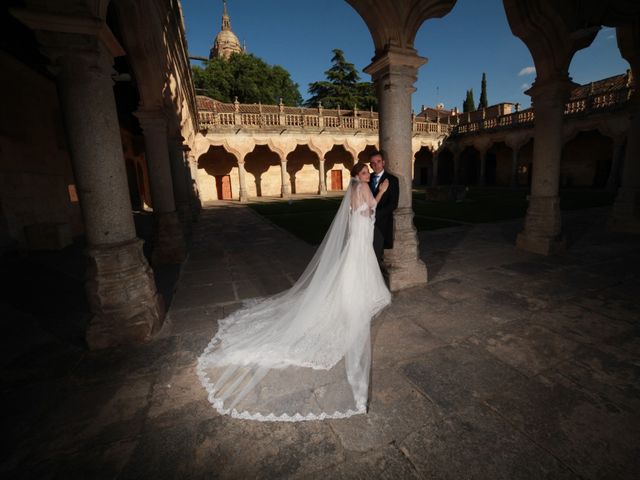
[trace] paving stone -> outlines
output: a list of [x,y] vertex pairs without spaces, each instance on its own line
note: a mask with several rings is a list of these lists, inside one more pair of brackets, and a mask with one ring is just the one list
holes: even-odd
[[546,451],[533,443],[529,439],[483,405],[477,405],[465,409],[443,420],[436,421],[414,433],[399,444],[401,449],[416,468],[422,478],[457,479],[463,478],[468,479],[573,479],[579,477]]
[[637,361],[624,355],[616,355],[589,347],[582,347],[575,357],[556,366],[553,371],[571,380],[576,385],[576,389],[583,391],[587,394],[597,397],[599,402],[614,405],[629,412],[640,412],[640,366]]
[[[443,341],[416,323],[412,317],[400,317],[386,316],[388,317],[375,321],[372,327],[373,363],[376,367],[384,368],[388,366],[393,366],[406,359],[418,357],[434,349],[444,345]],[[401,349],[397,348],[402,345]]]
[[637,472],[640,467],[640,452],[637,427],[639,419],[637,412],[629,413],[609,404],[597,402],[593,396],[583,393],[562,376],[550,374],[538,377],[535,381],[513,381],[509,385],[486,400],[488,404],[514,426],[538,444],[543,446],[567,466],[582,476],[595,479],[604,478],[629,479],[637,477]]
[[612,287],[595,293],[591,295],[579,297],[572,300],[572,302],[582,306],[609,318],[624,320],[630,322],[638,322],[640,317],[637,300],[629,299],[623,296]]
[[447,300],[453,302],[470,298],[481,295],[483,293],[482,289],[474,285],[475,282],[468,280],[463,277],[457,277],[433,283],[431,285],[432,290]]
[[520,311],[513,315],[510,310],[488,307],[483,297],[476,297],[453,304],[444,311],[427,312],[415,318],[415,322],[445,342],[461,341],[471,336],[495,330],[500,324],[525,317]]
[[210,286],[206,285],[186,288],[181,288],[177,291],[173,301],[172,308],[178,310],[184,308],[191,308],[201,306],[212,306],[217,304],[236,301],[237,299],[234,287],[232,282],[220,283]]
[[370,389],[370,400],[368,413],[364,415],[357,415],[347,419],[331,420],[329,425],[339,438],[344,448],[350,451],[366,452],[371,450],[380,449],[394,442],[399,442],[411,433],[423,426],[431,423],[433,419],[442,417],[441,411],[412,385],[399,371],[389,368],[383,369],[375,368],[372,374]]
[[405,365],[402,370],[409,380],[425,395],[446,412],[451,412],[462,409],[481,401],[495,392],[502,389],[511,382],[522,377],[517,371],[501,362],[491,355],[474,345],[464,343],[457,345],[449,345],[429,352],[420,360],[414,361]]
[[611,319],[571,303],[561,305],[549,311],[535,313],[531,318],[532,323],[541,325],[567,338],[579,343],[597,345],[611,338],[631,331],[633,327],[627,322]]
[[503,362],[512,366],[527,376],[533,376],[553,366],[574,355],[579,345],[575,342],[546,328],[539,325],[519,322],[512,322],[502,326],[494,332],[485,336],[479,336],[473,339],[473,343],[481,346]]
[[140,438],[138,446],[119,478],[138,478],[142,477],[171,478],[283,478],[303,472],[311,473],[344,461],[341,447],[327,424],[323,422],[304,422],[296,424],[277,422],[254,422],[218,417],[195,424],[181,424],[168,428],[157,428],[151,423]]
[[363,455],[310,475],[304,475],[293,477],[303,479],[317,480],[329,478],[338,480],[341,479],[347,480],[356,479],[368,480],[373,478],[382,480],[413,479],[417,479],[421,478],[415,468],[398,448],[395,444],[385,446],[378,451]]

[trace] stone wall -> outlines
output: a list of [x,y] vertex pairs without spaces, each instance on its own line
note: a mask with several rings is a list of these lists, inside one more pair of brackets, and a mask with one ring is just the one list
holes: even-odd
[[0,68],[5,74],[0,77],[0,90],[4,95],[0,112],[0,203],[9,237],[8,242],[26,246],[25,226],[51,223],[60,224],[73,235],[83,234],[82,218],[75,190],[75,182],[67,149],[65,134],[55,86],[51,79],[25,65],[8,54],[0,50]]

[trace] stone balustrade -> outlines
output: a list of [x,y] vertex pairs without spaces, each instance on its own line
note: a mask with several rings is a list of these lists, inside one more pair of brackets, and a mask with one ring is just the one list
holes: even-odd
[[[290,111],[296,108],[268,105],[258,105],[259,109],[280,110],[280,113],[266,112],[249,113],[242,110],[255,109],[257,105],[231,104],[219,104],[232,111],[213,111],[200,109],[199,113],[200,129],[208,131],[222,131],[240,127],[250,129],[298,128],[308,130],[316,130],[333,129],[341,131],[367,131],[371,133],[379,129],[379,121],[377,112],[362,112],[360,116],[357,111],[347,110],[324,114],[322,109],[314,109],[318,113],[309,113],[309,109],[300,109],[300,113],[286,113],[285,109]],[[464,116],[460,115],[434,121],[426,121],[422,118],[416,116],[412,122],[413,135],[461,135],[490,130],[532,127],[535,119],[535,111],[533,107],[513,113],[469,122]],[[564,113],[565,117],[580,116],[613,111],[626,107],[633,89],[626,87],[615,91],[611,91],[572,100],[566,103]]]
[[[632,90],[629,86],[621,89],[588,96],[571,100],[565,104],[564,117],[585,116],[600,113],[609,112],[625,108],[629,101]],[[510,128],[532,128],[535,118],[535,108],[530,108],[505,115],[476,121],[461,123],[453,126],[452,135],[461,135],[483,131]]]
[[[377,132],[379,128],[378,114],[374,112],[355,112],[351,110],[344,110],[335,115],[335,110],[323,114],[322,109],[315,109],[319,113],[309,113],[309,109],[301,109],[300,113],[287,113],[259,112],[255,113],[243,112],[243,110],[253,109],[290,110],[299,110],[295,108],[269,105],[218,104],[224,108],[235,111],[217,111],[200,109],[199,113],[200,129],[213,132],[241,127],[247,129],[255,129],[298,128],[308,130],[318,130],[329,129],[341,131],[364,131],[368,133]],[[418,135],[449,135],[455,126],[444,122],[422,121],[417,118],[413,121],[412,131]]]

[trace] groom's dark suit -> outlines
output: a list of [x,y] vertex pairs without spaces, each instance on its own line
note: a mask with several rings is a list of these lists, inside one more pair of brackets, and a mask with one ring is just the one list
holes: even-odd
[[376,207],[374,237],[374,251],[379,261],[382,261],[385,247],[388,249],[393,248],[393,211],[397,208],[399,199],[399,180],[393,175],[384,171],[380,177],[376,186],[374,174],[371,174],[369,185],[375,198],[378,193],[378,188],[386,178],[389,182],[389,187],[382,196]]

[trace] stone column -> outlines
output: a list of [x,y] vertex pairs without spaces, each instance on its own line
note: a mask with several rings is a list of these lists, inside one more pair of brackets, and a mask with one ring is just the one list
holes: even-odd
[[391,46],[374,58],[373,63],[364,70],[372,76],[379,101],[379,132],[380,144],[386,163],[386,168],[398,177],[400,190],[399,205],[394,214],[394,248],[385,252],[385,264],[387,264],[389,287],[394,291],[427,282],[427,270],[425,265],[419,258],[418,241],[416,231],[413,225],[412,194],[412,146],[411,97],[415,89],[413,85],[417,78],[417,69],[427,61],[423,58],[418,56],[415,50]]
[[615,192],[618,188],[620,173],[624,151],[624,143],[625,139],[622,137],[617,137],[613,139],[612,164],[606,186],[606,189],[611,192]]
[[626,149],[620,187],[612,211],[609,224],[612,230],[633,233],[640,233],[640,80],[640,17],[636,16],[629,24],[617,28],[617,40],[621,55],[630,63],[634,89],[628,105],[629,117],[629,125],[627,135]]
[[182,137],[178,138],[171,138],[169,141],[169,151],[171,171],[173,183],[173,188],[175,196],[176,211],[185,231],[189,232],[191,228],[192,217],[187,176],[188,170],[185,162],[184,147],[182,143]]
[[439,151],[435,151],[433,155],[432,161],[433,165],[431,184],[433,186],[437,186],[438,184],[438,169],[439,155]]
[[281,156],[280,160],[281,168],[281,198],[290,198],[291,194],[291,188],[289,176],[287,170],[287,161],[286,156],[284,157]]
[[319,158],[319,182],[318,193],[321,195],[327,195],[326,181],[325,162],[325,158]]
[[517,180],[518,169],[519,157],[519,151],[520,147],[514,146],[512,149],[512,164],[510,184],[511,188],[513,189],[517,188],[518,183]]
[[564,77],[549,78],[543,81],[536,80],[532,88],[527,92],[531,97],[536,116],[534,128],[534,141],[532,183],[524,230],[517,236],[517,246],[524,250],[546,255],[561,252],[565,247],[565,242],[561,232],[561,218],[559,192],[559,180],[563,127],[563,114],[566,100],[573,85],[566,74]]
[[138,110],[135,114],[138,118],[143,131],[145,150],[145,156],[148,166],[155,224],[155,234],[152,258],[154,264],[181,263],[186,255],[186,245],[181,225],[176,210],[167,135],[167,122],[162,109],[144,110]]
[[164,317],[164,307],[161,297],[157,293],[152,271],[143,254],[142,241],[137,238],[133,220],[113,88],[112,54],[96,36],[42,32],[38,37],[53,62],[57,77],[58,94],[65,125],[88,246],[86,252],[89,261],[85,276],[85,286],[92,317],[85,337],[89,348],[96,349],[147,340],[160,328]]
[[190,149],[187,153],[187,160],[189,163],[189,179],[191,183],[189,186],[189,191],[191,198],[191,215],[194,221],[196,220],[202,208],[202,202],[200,199],[200,188],[198,185],[198,161],[192,151]]
[[478,181],[478,185],[481,186],[485,186],[486,184],[486,161],[487,149],[481,149],[480,152],[480,169]]
[[630,121],[620,187],[613,207],[609,225],[612,230],[621,232],[640,233],[640,93],[636,88],[629,105]]
[[200,198],[198,185],[197,184],[197,162],[191,150],[187,145],[183,145],[183,149],[186,162],[185,176],[186,176],[187,187],[189,199],[189,204],[191,211],[191,217],[192,221],[197,221],[202,205]]
[[245,161],[244,156],[238,160],[238,166],[239,188],[239,200],[242,204],[248,202],[248,190],[247,192],[246,178]]

